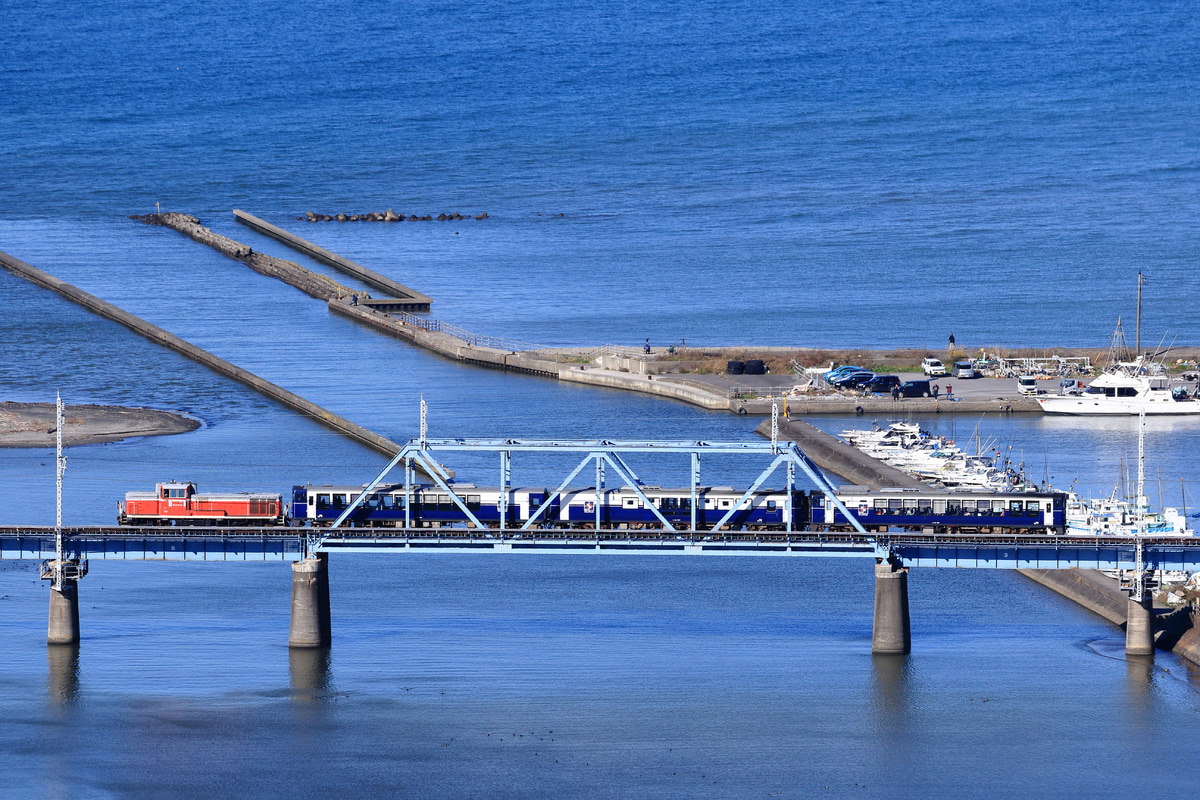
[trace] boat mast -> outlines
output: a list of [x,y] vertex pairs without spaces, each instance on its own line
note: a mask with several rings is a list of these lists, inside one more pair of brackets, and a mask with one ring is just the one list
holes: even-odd
[[1137,311],[1135,333],[1135,358],[1140,357],[1141,354],[1140,347],[1141,307],[1142,307],[1142,289],[1145,282],[1145,276],[1139,271],[1137,277]]

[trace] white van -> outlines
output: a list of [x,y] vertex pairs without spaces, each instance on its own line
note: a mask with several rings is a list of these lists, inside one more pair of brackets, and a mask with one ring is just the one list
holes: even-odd
[[974,369],[971,361],[960,361],[955,363],[954,367],[953,376],[958,379],[972,379],[979,376]]
[[1037,395],[1038,391],[1036,378],[1030,376],[1020,376],[1017,378],[1018,392],[1023,395]]
[[929,377],[942,377],[947,375],[946,371],[943,364],[939,359],[933,358],[924,358],[921,365],[923,373]]

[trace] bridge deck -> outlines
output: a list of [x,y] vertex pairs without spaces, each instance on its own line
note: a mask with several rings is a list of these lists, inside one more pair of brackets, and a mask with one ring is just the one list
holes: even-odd
[[[877,543],[888,546],[907,566],[990,569],[1134,569],[1138,560],[1133,539],[1033,535],[1007,536],[941,534],[870,534],[810,531],[782,532],[641,531],[540,529],[524,531],[456,528],[388,529],[346,528],[327,538],[322,548],[326,552],[365,553],[457,553],[738,555],[810,557],[874,557]],[[64,527],[67,553],[74,558],[130,560],[295,561],[304,558],[308,528],[184,528]],[[1200,570],[1200,539],[1159,537],[1144,539],[1143,563],[1147,569]],[[0,528],[0,559],[46,559],[55,557],[54,528]]]

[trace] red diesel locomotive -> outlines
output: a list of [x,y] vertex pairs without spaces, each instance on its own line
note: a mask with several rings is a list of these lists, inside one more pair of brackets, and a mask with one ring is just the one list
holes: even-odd
[[124,503],[118,503],[120,525],[240,525],[253,526],[282,525],[286,523],[282,494],[254,493],[200,494],[192,482],[157,483],[155,492],[135,491],[126,493]]

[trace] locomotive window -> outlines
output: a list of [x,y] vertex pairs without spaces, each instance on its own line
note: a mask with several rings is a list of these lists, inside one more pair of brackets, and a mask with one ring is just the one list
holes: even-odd
[[168,498],[185,498],[185,491],[182,489],[168,489]]

